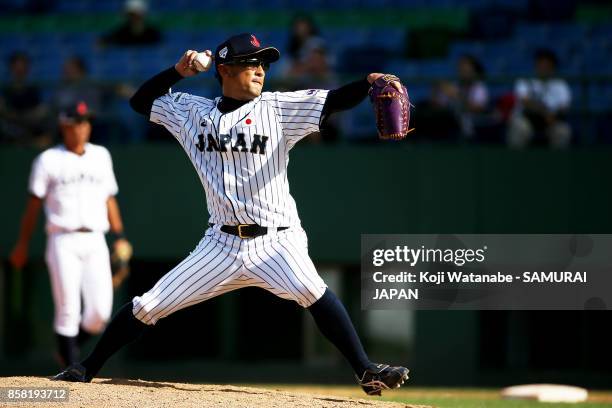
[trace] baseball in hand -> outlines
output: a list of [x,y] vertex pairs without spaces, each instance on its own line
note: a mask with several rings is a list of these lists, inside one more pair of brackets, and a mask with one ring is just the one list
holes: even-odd
[[210,68],[212,61],[212,59],[208,52],[199,52],[195,58],[193,62],[193,66],[197,71],[202,72],[206,71]]

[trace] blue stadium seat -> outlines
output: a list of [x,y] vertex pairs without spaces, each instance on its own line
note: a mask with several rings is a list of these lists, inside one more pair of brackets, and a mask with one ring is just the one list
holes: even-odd
[[512,59],[507,61],[505,67],[505,74],[512,75],[518,77],[530,77],[533,73],[533,64],[531,58],[522,58],[520,59]]
[[485,53],[485,43],[481,42],[456,42],[451,45],[449,56],[451,59],[456,60],[462,55],[466,54],[473,55],[478,58],[482,58]]
[[403,54],[406,38],[406,28],[390,27],[382,27],[380,28],[373,28],[366,31],[366,41],[370,43],[375,43],[382,47],[397,53],[399,55]]
[[575,23],[567,23],[565,24],[554,24],[550,25],[550,34],[551,38],[556,39],[555,43],[559,43],[559,39],[563,39],[563,43],[569,43],[579,45],[583,43],[587,36],[588,32],[588,28],[587,26]]
[[0,43],[2,51],[10,54],[16,51],[26,51],[29,45],[27,37],[19,34],[20,33],[3,33],[0,37]]
[[[186,10],[193,9],[190,0],[174,0],[170,1],[164,0],[151,0],[149,3],[149,7],[151,11],[156,12],[173,12]],[[201,4],[203,3],[205,4],[209,2],[197,2]]]
[[582,65],[582,70],[583,74],[588,75],[604,75],[610,73],[610,67],[612,63],[612,54],[594,53],[590,53],[590,52],[584,55]]
[[375,140],[372,135],[376,135],[377,129],[376,131],[372,105],[366,97],[366,100],[362,101],[359,105],[348,111],[339,114],[339,120],[341,127],[343,130],[343,137],[345,140],[354,141]]
[[550,26],[546,24],[517,24],[514,35],[515,39],[523,40],[523,42],[533,43],[531,42],[545,43],[549,41],[550,37]]
[[407,88],[410,98],[411,102],[415,105],[418,110],[418,105],[423,101],[428,99],[431,93],[431,86],[420,82],[413,84],[408,83]]
[[507,71],[506,66],[507,68],[507,60],[504,56],[499,58],[485,58],[482,62],[485,72],[485,76],[496,76],[505,74]]
[[[528,0],[394,0],[337,0],[333,2],[326,0],[302,0],[299,5],[300,10],[343,9],[358,7],[363,8],[390,7],[415,8],[447,8],[460,7],[475,10],[493,7],[521,11],[527,10]],[[247,10],[255,8],[274,10],[295,10],[295,2],[288,0],[235,0],[231,2],[224,0],[210,0],[205,2],[200,0],[175,0],[171,1],[157,0],[149,0],[149,9],[154,12],[172,12],[188,10],[217,10],[226,9]],[[123,8],[124,0],[93,1],[89,0],[58,0],[55,9],[59,12],[120,12]],[[10,0],[17,7],[23,7],[24,0]]]
[[588,106],[590,110],[597,112],[612,111],[612,84],[608,83],[594,83],[589,86],[588,93]]
[[492,3],[494,6],[505,9],[509,10],[522,11],[526,11],[529,6],[529,0],[494,0],[487,3]]
[[506,83],[487,83],[487,87],[489,92],[489,100],[490,100],[489,104],[494,105],[496,100],[505,94],[512,93],[514,84],[511,81]]
[[129,50],[121,48],[107,48],[100,52],[95,54],[95,58],[91,70],[91,74],[94,78],[106,80],[122,80],[134,77],[135,69]]
[[419,75],[419,68],[417,63],[412,62],[402,59],[394,59],[387,61],[383,72],[391,73],[396,75],[401,78],[408,78],[415,77]]
[[381,72],[383,69],[387,60],[393,56],[389,51],[382,48],[378,48],[373,46],[366,46],[364,47],[357,47],[345,48],[338,56],[336,69],[340,72],[345,73],[362,74],[366,72]]
[[612,132],[609,131],[612,127],[612,112],[609,111],[603,114],[596,117],[595,129],[596,127],[595,133],[597,136],[597,141],[608,144],[612,144]]
[[344,48],[355,47],[366,44],[369,38],[369,33],[364,30],[353,30],[349,28],[324,28],[320,30],[322,36],[333,52],[340,53]]
[[455,65],[447,60],[426,60],[418,63],[418,67],[419,75],[426,77],[434,77],[451,78],[455,76]]
[[571,80],[573,81],[569,81],[569,86],[570,86],[572,102],[571,103],[574,108],[581,106],[587,106],[588,102],[588,88],[583,86],[580,82],[578,82]]

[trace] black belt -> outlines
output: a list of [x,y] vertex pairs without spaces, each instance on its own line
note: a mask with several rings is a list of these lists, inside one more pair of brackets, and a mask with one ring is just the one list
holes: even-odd
[[[224,225],[219,229],[223,232],[243,238],[241,239],[253,238],[264,235],[268,234],[268,227],[264,227],[256,224],[242,224],[238,225]],[[288,229],[290,227],[277,227],[275,230],[280,231]],[[209,224],[210,228],[216,224]]]
[[92,232],[94,231],[90,229],[85,227],[80,227],[82,228],[79,228],[73,231],[74,232]]

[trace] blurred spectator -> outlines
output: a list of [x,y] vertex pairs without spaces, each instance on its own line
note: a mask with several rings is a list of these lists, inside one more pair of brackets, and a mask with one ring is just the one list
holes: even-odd
[[571,139],[571,129],[565,119],[566,114],[570,106],[571,100],[571,91],[566,81],[555,77],[558,64],[557,56],[551,51],[546,49],[539,49],[534,56],[536,78],[528,79],[519,79],[515,85],[515,92],[517,99],[517,106],[513,116],[510,121],[508,132],[508,144],[513,147],[523,147],[529,144],[536,135],[543,135],[551,146],[561,148],[569,146]]
[[121,141],[137,139],[142,132],[142,124],[135,125],[134,117],[126,107],[127,101],[134,93],[134,89],[130,84],[122,82],[103,85],[92,80],[89,76],[86,64],[79,56],[68,57],[63,66],[63,73],[61,82],[52,96],[52,106],[55,114],[75,105],[80,101],[85,102],[89,108],[96,116],[96,120],[92,122],[97,142],[104,143],[111,141]]
[[455,85],[446,80],[438,80],[432,84],[429,97],[425,100],[415,102],[416,108],[412,111],[414,119],[413,122],[417,132],[415,132],[414,138],[431,141],[436,140],[447,140],[456,138],[459,134],[461,129],[454,105],[454,97],[457,93],[457,89]]
[[11,79],[3,89],[0,98],[0,139],[26,145],[47,146],[51,141],[50,133],[46,131],[47,108],[42,102],[41,93],[38,87],[29,83],[30,61],[28,55],[22,52],[16,52],[9,57],[8,63]]
[[93,83],[89,79],[86,65],[81,58],[74,56],[67,59],[64,64],[62,82],[59,88],[53,97],[53,103],[54,107],[57,111],[61,111],[71,106],[75,106],[78,101],[84,101],[93,112],[99,113],[102,107],[102,95],[100,89]]
[[478,59],[471,55],[462,55],[457,62],[457,67],[458,85],[448,83],[439,90],[444,93],[448,101],[449,106],[454,110],[463,135],[469,138],[474,136],[476,126],[480,120],[485,120],[485,114],[487,110],[489,101],[489,95],[488,90],[483,80],[485,72],[484,68]]
[[319,31],[311,17],[307,15],[296,15],[291,24],[291,29],[288,46],[288,52],[290,59],[294,62],[302,61],[308,48],[309,42],[313,41],[321,43],[321,39],[319,35]]
[[108,45],[131,46],[146,45],[153,45],[161,42],[161,34],[159,30],[146,21],[147,5],[144,0],[127,0],[125,4],[125,14],[126,20],[123,24],[101,38],[101,45]]
[[[288,48],[289,64],[285,70],[285,77],[290,80],[291,87],[287,90],[293,90],[315,88],[321,88],[332,89],[337,85],[335,76],[331,68],[330,56],[323,40],[319,35],[318,29],[311,18],[306,15],[297,15],[292,22]],[[307,140],[314,142],[323,141],[336,141],[339,136],[336,114],[326,121],[320,133],[311,134]]]
[[[316,38],[312,38],[307,43],[302,52],[303,56],[301,62],[296,63],[291,66],[287,74],[287,78],[291,80],[291,90],[322,88],[329,89],[334,89],[337,85],[337,80],[332,70],[327,51],[322,41]],[[337,115],[333,115],[327,119],[319,132],[309,135],[307,140],[314,142],[322,141],[327,142],[337,141],[339,136]]]
[[295,89],[322,88],[321,87],[331,89],[335,84],[335,79],[331,67],[327,51],[322,40],[312,38],[306,45],[302,51],[303,57],[289,68],[287,75],[293,82]]

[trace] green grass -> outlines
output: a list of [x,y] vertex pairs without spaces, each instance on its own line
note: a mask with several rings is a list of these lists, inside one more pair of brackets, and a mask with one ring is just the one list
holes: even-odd
[[390,398],[384,397],[383,399],[388,401],[401,402],[406,404],[419,405],[427,405],[442,408],[605,408],[612,407],[612,403],[587,402],[574,404],[554,403],[542,403],[534,401],[509,400],[495,399],[461,398],[440,398],[436,397],[418,398]]
[[516,400],[504,400],[500,398],[498,389],[443,388],[413,388],[407,387],[383,393],[383,397],[366,397],[357,386],[341,386],[270,384],[257,384],[256,387],[270,388],[303,393],[380,400],[405,403],[409,406],[422,405],[443,408],[612,408],[612,392],[590,392],[589,397],[589,402],[573,404],[553,403],[542,403],[534,401]]

